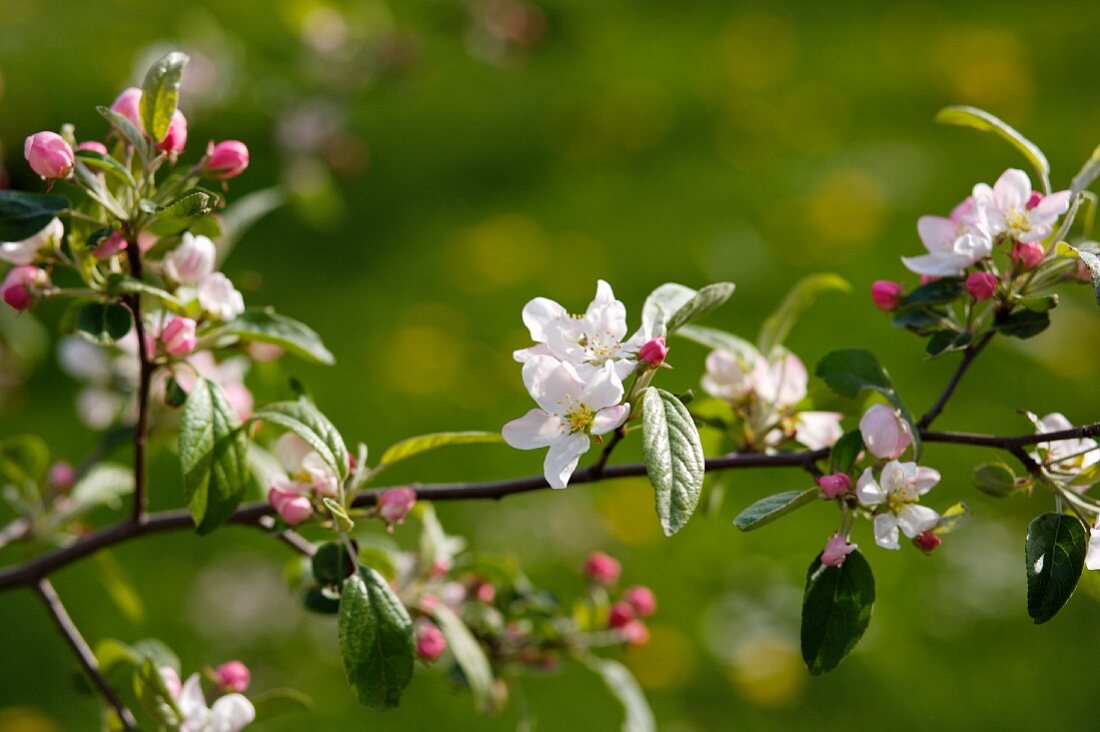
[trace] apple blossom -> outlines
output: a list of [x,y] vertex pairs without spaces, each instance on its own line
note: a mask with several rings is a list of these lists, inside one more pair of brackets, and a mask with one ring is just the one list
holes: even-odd
[[848,492],[851,485],[850,477],[846,474],[842,473],[836,473],[819,477],[817,482],[824,496],[829,499],[834,499]]
[[121,92],[115,100],[110,106],[111,110],[125,117],[137,127],[137,129],[143,131],[144,129],[140,111],[140,102],[142,94],[141,88],[133,87],[129,87]]
[[[1079,480],[1080,473],[1100,461],[1100,443],[1091,438],[1074,438],[1060,441],[1040,443],[1036,446],[1039,452],[1032,457],[1048,465],[1055,476]],[[1050,413],[1038,420],[1036,427],[1037,433],[1055,432],[1073,429],[1074,425],[1061,413]],[[1088,486],[1074,486],[1080,490],[1085,490]],[[1100,482],[1099,478],[1091,482]]]
[[175,370],[174,377],[183,391],[189,393],[196,380],[196,375],[209,379],[219,385],[241,419],[247,419],[251,413],[253,402],[252,394],[243,382],[250,365],[248,359],[243,357],[231,357],[218,362],[210,351],[202,350],[192,354],[186,361],[192,368],[182,368]]
[[223,180],[231,179],[241,174],[247,167],[249,163],[249,152],[244,143],[234,140],[229,140],[214,144],[210,147],[202,170],[212,178]]
[[301,493],[314,490],[320,495],[332,498],[338,495],[339,481],[338,477],[320,455],[315,451],[301,438],[293,432],[287,432],[276,441],[275,448],[276,455],[287,473],[285,477],[277,479],[275,484],[282,489]]
[[249,687],[251,678],[250,670],[244,663],[238,660],[232,660],[219,665],[215,671],[215,675],[221,691],[243,693]]
[[277,483],[270,487],[268,493],[268,501],[275,509],[280,518],[289,525],[295,526],[306,520],[313,513],[312,504],[308,497],[299,492],[300,486],[291,484]]
[[217,320],[227,321],[232,320],[244,311],[244,304],[243,297],[226,276],[219,272],[215,272],[203,278],[198,287],[198,301],[203,310],[211,317]]
[[876,307],[880,310],[885,311],[893,311],[899,306],[903,290],[903,286],[899,283],[885,280],[876,280],[871,287],[871,295]]
[[186,144],[187,136],[187,121],[185,116],[177,109],[171,118],[166,136],[157,145],[157,149],[161,152],[171,155],[177,155],[182,152]]
[[184,682],[175,700],[182,718],[178,728],[180,732],[236,732],[255,720],[255,708],[247,698],[237,692],[224,695],[215,700],[212,706],[208,707],[201,688],[200,674],[194,673]]
[[378,498],[378,513],[383,520],[390,524],[402,523],[407,515],[413,508],[416,502],[416,491],[410,487],[400,487],[387,490],[381,493]]
[[623,594],[623,600],[631,606],[640,617],[646,617],[651,615],[657,610],[657,602],[655,594],[649,587],[639,585],[628,588]]
[[39,292],[50,284],[48,274],[43,270],[31,265],[21,265],[10,270],[0,286],[0,292],[6,304],[16,310],[21,311],[28,309],[34,303]]
[[936,238],[936,232],[927,232],[921,231],[922,238],[929,253],[915,257],[902,257],[902,262],[910,271],[923,276],[948,277],[961,275],[966,268],[984,259],[992,254],[992,240],[980,233],[966,233],[954,239]]
[[421,660],[432,661],[437,660],[447,648],[447,642],[441,630],[431,622],[423,622],[417,627],[416,650],[417,655]]
[[899,457],[911,443],[912,437],[909,425],[900,415],[896,409],[885,404],[875,404],[868,409],[860,420],[859,427],[864,444],[876,458],[893,460]]
[[76,150],[79,151],[89,151],[98,153],[105,156],[108,155],[108,149],[104,144],[98,141],[85,141],[78,144]]
[[999,282],[998,278],[991,273],[982,271],[983,272],[974,272],[969,275],[966,281],[966,288],[968,292],[974,300],[979,302],[991,299],[996,293]]
[[825,547],[820,556],[820,561],[823,566],[838,567],[842,566],[846,558],[850,553],[858,548],[858,545],[850,543],[846,537],[839,534],[834,534],[827,542]]
[[215,245],[208,237],[185,232],[182,236],[180,244],[163,257],[164,274],[171,280],[180,284],[197,284],[213,273],[216,263],[217,251]]
[[1020,269],[1025,270],[1031,270],[1038,266],[1043,260],[1045,256],[1045,250],[1042,244],[1033,240],[1032,242],[1020,242],[1013,245],[1010,256]]
[[637,352],[648,340],[640,331],[627,341],[626,307],[614,295],[610,285],[605,280],[599,280],[595,297],[582,316],[571,316],[562,305],[547,298],[539,297],[528,302],[523,309],[522,318],[530,333],[531,339],[539,345],[516,351],[513,355],[518,362],[525,363],[535,356],[550,356],[572,364],[584,378],[611,362],[619,379],[624,379],[635,369]]
[[44,179],[58,179],[67,177],[72,170],[75,163],[74,152],[68,142],[55,132],[43,131],[27,137],[24,146],[24,155],[32,170]]
[[926,531],[935,527],[940,517],[934,510],[918,504],[919,499],[939,482],[940,474],[934,469],[919,466],[913,462],[901,463],[893,459],[883,467],[878,480],[874,478],[872,468],[867,468],[857,482],[856,494],[862,506],[884,511],[874,516],[874,531],[876,543],[883,548],[899,549],[899,530],[909,538],[914,539]]
[[663,364],[667,356],[668,348],[664,337],[657,337],[645,343],[638,351],[638,359],[653,368],[657,368]]
[[64,236],[64,228],[59,218],[54,218],[39,232],[29,238],[16,242],[0,242],[0,260],[17,265],[30,265],[41,255],[49,251],[54,251],[59,248]]
[[189,355],[196,347],[196,322],[190,318],[178,316],[172,319],[164,328],[160,336],[161,340],[165,347],[165,351],[172,356],[179,357]]
[[581,457],[590,447],[590,435],[603,435],[619,427],[630,414],[630,404],[620,404],[625,390],[610,360],[587,380],[582,380],[575,366],[544,355],[530,356],[523,367],[523,380],[529,392],[539,406],[520,418],[507,423],[502,430],[503,439],[511,446],[525,450],[550,447],[544,462],[544,477],[553,488],[565,488]]
[[1042,240],[1052,233],[1059,217],[1068,210],[1070,202],[1070,191],[1064,190],[1043,197],[1034,195],[1028,175],[1020,169],[1007,169],[991,187],[983,182],[973,188],[973,197],[976,204],[983,212],[988,235],[994,238],[1002,236],[1018,242],[1032,242]]
[[619,579],[621,572],[621,565],[618,560],[604,552],[597,551],[590,554],[585,563],[584,570],[586,576],[592,581],[599,585],[608,586],[615,584]]

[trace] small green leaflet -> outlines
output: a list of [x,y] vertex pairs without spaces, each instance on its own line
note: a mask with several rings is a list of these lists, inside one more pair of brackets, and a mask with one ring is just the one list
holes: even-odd
[[653,732],[657,729],[655,718],[638,683],[627,667],[618,661],[601,658],[591,654],[585,654],[579,658],[586,666],[601,677],[607,687],[622,705],[626,714],[621,728],[622,732]]
[[269,307],[262,309],[249,309],[233,320],[204,337],[219,340],[224,337],[235,337],[247,341],[255,341],[274,344],[303,359],[329,366],[336,361],[317,333],[301,322],[279,314]]
[[702,317],[718,308],[727,301],[734,291],[735,285],[730,282],[722,282],[704,286],[703,288],[693,294],[691,298],[677,309],[667,320],[666,327],[668,332],[674,332],[687,323]]
[[1025,546],[1028,599],[1028,613],[1036,624],[1047,622],[1055,616],[1066,603],[1075,590],[1083,568],[1089,537],[1088,531],[1078,518],[1060,513],[1046,513],[1034,519],[1029,526]]
[[198,532],[203,535],[215,529],[229,518],[241,501],[249,481],[249,468],[247,442],[235,409],[217,384],[207,379],[200,379],[193,386],[183,409],[179,434],[179,448],[185,496]]
[[491,708],[493,674],[491,666],[481,646],[467,627],[452,610],[445,605],[439,604],[432,611],[432,615],[443,633],[447,642],[447,646],[461,670],[479,711],[486,712]]
[[133,147],[141,158],[144,164],[148,165],[153,156],[153,150],[145,136],[130,119],[104,106],[98,106],[97,110],[112,126],[126,143]]
[[714,349],[728,351],[747,363],[750,367],[760,355],[755,346],[749,342],[739,337],[720,330],[704,326],[692,325],[687,325],[680,328],[675,334],[702,345]]
[[850,473],[857,460],[860,452],[865,448],[859,429],[846,432],[833,446],[830,452],[830,473]]
[[747,532],[761,527],[795,510],[812,502],[820,496],[820,490],[816,487],[800,491],[789,491],[769,496],[754,503],[740,513],[734,520],[734,525],[741,530]]
[[495,443],[502,442],[503,438],[499,432],[475,431],[465,431],[461,432],[448,432],[427,434],[406,439],[399,442],[388,448],[383,454],[380,461],[382,465],[389,465],[421,453],[447,446],[484,443]]
[[990,496],[1002,498],[1014,493],[1016,489],[1015,481],[1016,477],[1011,468],[1003,462],[997,461],[982,464],[974,468],[972,475],[972,483],[977,489]]
[[944,107],[937,114],[934,120],[940,123],[970,127],[983,131],[993,132],[1017,148],[1032,165],[1042,181],[1045,193],[1049,194],[1051,190],[1049,179],[1050,166],[1043,152],[1033,143],[1012,127],[997,117],[981,109],[970,106],[960,105]]
[[697,506],[705,474],[705,462],[698,431],[691,416],[684,405],[672,394],[659,388],[651,387],[645,391],[642,400],[643,428],[643,448],[647,473],[656,493],[656,508],[664,533],[669,536],[676,533],[687,523]]
[[111,175],[131,188],[136,188],[137,185],[130,171],[112,156],[91,150],[79,150],[74,153],[76,158],[86,165],[107,173]]
[[3,190],[0,194],[0,242],[10,242],[21,241],[31,237],[43,230],[55,217],[69,209],[69,201],[62,196],[40,194]]
[[147,71],[143,84],[139,107],[142,122],[147,133],[158,143],[167,136],[173,114],[178,109],[179,93],[183,69],[189,58],[187,54],[180,52],[171,52],[160,59]]
[[767,357],[783,343],[802,313],[811,307],[820,295],[830,292],[850,293],[851,285],[839,275],[828,273],[818,273],[803,278],[794,286],[774,313],[766,319],[762,327],[759,339],[759,351]]
[[811,674],[816,675],[832,670],[851,652],[862,636],[869,624],[875,598],[875,584],[870,566],[858,550],[853,550],[840,567],[823,566],[818,557],[810,566],[804,593],[801,626],[801,653]]
[[361,704],[380,709],[396,707],[413,674],[416,644],[411,620],[407,611],[382,577],[372,569],[362,568],[345,581],[340,599],[338,626],[340,652],[348,680]]
[[1089,188],[1100,173],[1100,145],[1093,152],[1082,168],[1073,178],[1070,187],[1071,199],[1083,191]]
[[110,345],[127,335],[132,327],[133,321],[130,310],[125,306],[118,303],[93,302],[81,306],[76,315],[76,326],[81,335],[94,343],[102,345]]
[[297,401],[278,402],[267,405],[253,413],[249,421],[266,421],[292,431],[305,441],[333,470],[342,483],[347,477],[349,469],[348,453],[344,441],[335,427],[311,402],[304,398]]

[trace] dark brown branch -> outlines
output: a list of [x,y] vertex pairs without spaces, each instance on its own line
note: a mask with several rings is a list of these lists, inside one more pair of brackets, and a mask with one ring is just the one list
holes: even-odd
[[[147,351],[145,325],[143,321],[140,293],[134,293],[126,296],[125,301],[133,315],[139,363],[138,408],[138,415],[133,434],[134,466],[134,475],[135,485],[132,518],[133,523],[140,523],[145,519],[148,501],[147,490],[146,461],[150,386],[154,368]],[[136,232],[128,232],[126,249],[132,276],[140,281],[143,276],[141,253]]]
[[137,729],[137,723],[132,713],[123,703],[102,673],[94,654],[68,614],[49,579],[43,577],[34,584],[34,588],[53,619],[59,631],[66,640],[78,659],[84,671],[96,687],[97,691],[114,710],[126,729]]
[[932,407],[918,422],[918,428],[922,430],[927,429],[942,411],[964,375],[973,361],[988,344],[994,334],[991,330],[976,343],[966,349],[963,353],[962,359],[952,377],[936,402]]

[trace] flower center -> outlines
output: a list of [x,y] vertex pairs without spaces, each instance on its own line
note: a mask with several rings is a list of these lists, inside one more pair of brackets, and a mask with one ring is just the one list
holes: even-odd
[[1025,232],[1030,229],[1030,223],[1029,218],[1026,212],[1022,210],[1014,208],[1006,212],[1004,216],[1005,225],[1009,228],[1018,231]]
[[564,415],[564,416],[569,425],[571,433],[584,431],[590,428],[595,418],[595,412],[587,406],[583,404],[579,404]]

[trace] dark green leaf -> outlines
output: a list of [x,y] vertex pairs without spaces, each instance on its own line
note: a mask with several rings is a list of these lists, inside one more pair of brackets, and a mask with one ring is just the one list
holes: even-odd
[[904,309],[916,305],[937,305],[950,303],[960,296],[965,290],[964,280],[960,278],[943,278],[926,283],[916,288],[900,300],[900,307]]
[[127,307],[118,303],[93,302],[83,305],[76,314],[76,327],[84,337],[93,342],[104,345],[110,345],[128,334],[133,324],[131,312]]
[[175,698],[167,686],[155,661],[147,657],[141,664],[134,678],[134,690],[142,706],[149,715],[159,723],[172,727],[177,726],[182,717]]
[[698,432],[690,413],[674,395],[658,388],[649,388],[644,393],[642,400],[643,428],[643,448],[647,473],[656,493],[656,507],[665,535],[672,536],[687,523],[697,506],[705,474],[703,452]]
[[182,413],[179,436],[179,448],[185,497],[199,534],[209,533],[227,520],[240,503],[249,482],[249,469],[247,441],[236,411],[218,385],[207,379],[199,379],[192,388]]
[[328,596],[326,593],[319,588],[310,588],[303,597],[303,606],[308,610],[321,614],[330,615],[339,613],[339,600]]
[[183,69],[189,58],[187,54],[180,52],[171,52],[160,59],[148,70],[144,79],[140,101],[140,112],[142,121],[146,131],[157,142],[162,141],[167,135],[172,117],[178,107],[179,93]]
[[69,201],[61,196],[30,193],[0,189],[0,242],[10,242],[21,241],[31,237],[43,230],[56,216],[69,209]]
[[743,531],[749,531],[762,527],[795,510],[812,502],[820,496],[820,490],[815,487],[810,489],[789,491],[768,496],[754,503],[740,513],[734,520],[733,524]]
[[1029,526],[1026,539],[1025,550],[1028,596],[1028,613],[1037,625],[1046,622],[1055,616],[1073,594],[1083,569],[1089,535],[1084,525],[1075,517],[1059,513],[1046,513],[1034,519]]
[[340,601],[338,630],[340,650],[347,677],[361,703],[378,709],[396,707],[405,688],[412,679],[416,646],[412,623],[407,611],[382,577],[375,571],[364,568],[345,581]]
[[128,118],[104,106],[98,106],[97,110],[112,126],[124,141],[133,147],[145,165],[153,158],[153,150],[143,132]]
[[667,321],[666,326],[667,332],[673,332],[689,322],[702,317],[716,309],[728,300],[735,288],[735,284],[728,282],[722,282],[708,285],[698,291],[685,303],[676,310]]
[[875,598],[875,584],[870,566],[858,550],[853,550],[840,567],[826,567],[816,558],[809,568],[803,601],[801,628],[801,646],[803,658],[811,674],[817,675],[832,670],[849,654],[861,638],[869,623]]
[[345,545],[331,542],[320,546],[312,558],[311,564],[314,577],[319,584],[333,586],[340,586],[344,580],[355,572],[356,568],[355,560],[350,556]]
[[924,306],[915,306],[896,312],[892,318],[891,323],[894,327],[904,328],[920,335],[925,336],[950,324],[943,311],[934,307]]
[[828,273],[818,273],[803,278],[793,287],[775,312],[765,320],[760,333],[759,344],[759,351],[766,356],[770,356],[775,348],[782,345],[802,313],[813,305],[820,295],[830,292],[851,292],[851,285],[839,275]]
[[310,328],[297,320],[278,314],[270,308],[247,310],[233,320],[210,334],[212,338],[234,336],[246,341],[257,341],[277,345],[304,359],[327,365],[335,363],[334,357],[324,345],[319,335]]
[[290,430],[304,440],[333,470],[341,482],[348,477],[349,466],[348,453],[343,439],[332,423],[309,400],[301,399],[297,401],[280,402],[267,405],[252,414],[249,421],[266,421]]
[[997,318],[995,324],[996,329],[1004,335],[1024,339],[1032,337],[1044,331],[1050,324],[1049,312],[1024,309],[1013,312],[1007,316]]
[[1016,489],[1015,481],[1016,477],[1010,467],[1002,462],[998,461],[983,464],[976,467],[972,474],[972,484],[979,490],[991,496],[1001,498],[1012,494]]
[[205,191],[194,191],[175,200],[165,206],[143,205],[142,209],[147,213],[153,214],[162,219],[181,220],[207,214],[213,211],[219,200],[217,196]]
[[958,332],[951,329],[935,332],[929,340],[925,350],[929,357],[934,358],[952,352],[966,349],[974,339],[970,331]]
[[864,448],[862,436],[858,429],[845,433],[833,446],[830,453],[830,473],[851,473],[859,454]]
[[458,445],[501,442],[502,438],[500,432],[470,431],[450,432],[428,434],[410,438],[401,441],[388,448],[381,457],[380,464],[388,465],[408,458],[423,452],[447,446]]

